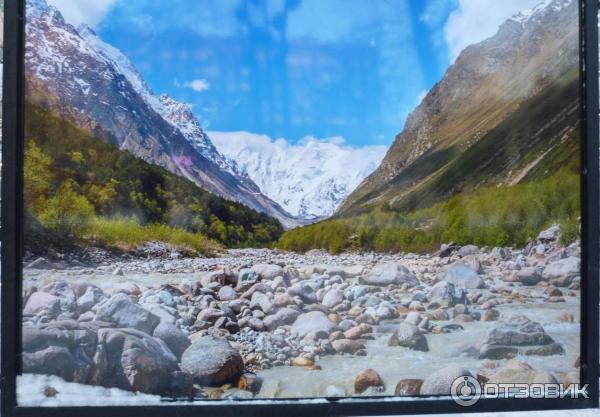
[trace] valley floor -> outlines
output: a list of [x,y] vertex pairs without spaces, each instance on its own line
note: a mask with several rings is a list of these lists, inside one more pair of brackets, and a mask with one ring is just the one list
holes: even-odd
[[[244,399],[398,395],[448,395],[448,381],[471,374],[482,380],[505,382],[577,382],[580,332],[579,245],[560,246],[556,228],[543,233],[525,249],[450,247],[434,255],[359,253],[332,255],[315,250],[304,254],[262,249],[229,250],[219,258],[189,258],[105,260],[95,267],[50,264],[39,259],[24,269],[24,375],[19,383],[19,405],[87,405],[90,396],[62,395],[73,390],[71,382],[89,386],[89,392],[111,403],[160,403],[160,396],[196,401],[219,399]],[[73,361],[77,367],[57,367],[59,361]],[[76,341],[83,333],[88,347]]]

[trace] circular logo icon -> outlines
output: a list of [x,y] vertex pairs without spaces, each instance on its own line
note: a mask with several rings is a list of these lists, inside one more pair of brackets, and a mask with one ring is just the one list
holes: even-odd
[[456,379],[455,379],[451,386],[451,395],[453,400],[458,404],[466,407],[471,406],[477,403],[481,397],[481,387],[477,379],[471,376],[462,376]]

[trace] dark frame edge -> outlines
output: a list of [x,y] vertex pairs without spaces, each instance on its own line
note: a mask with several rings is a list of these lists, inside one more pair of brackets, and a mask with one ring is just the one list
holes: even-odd
[[581,343],[582,363],[581,375],[582,381],[589,384],[590,399],[595,407],[599,407],[599,301],[600,229],[599,225],[600,213],[600,172],[599,85],[598,20],[598,0],[582,0],[580,4],[580,31],[582,95],[582,158],[581,177],[582,257],[581,315],[582,321]]
[[599,126],[598,111],[599,94],[598,71],[598,0],[580,0],[580,28],[582,100],[582,177],[581,185],[582,203],[582,330],[581,337],[582,381],[590,385],[590,398],[573,400],[536,399],[518,401],[495,399],[483,400],[473,407],[462,407],[450,400],[420,399],[413,401],[373,401],[358,399],[353,401],[307,402],[276,402],[257,405],[244,402],[197,406],[189,405],[158,406],[72,407],[38,408],[34,407],[18,407],[16,401],[16,377],[19,372],[21,305],[21,264],[23,243],[22,162],[23,153],[24,47],[24,0],[7,0],[5,4],[3,98],[2,204],[1,208],[2,224],[2,344],[1,349],[2,375],[0,379],[1,401],[0,415],[30,417],[42,415],[49,417],[78,416],[103,417],[108,414],[132,417],[145,417],[159,410],[178,416],[196,416],[200,413],[224,416],[279,416],[284,414],[289,417],[340,416],[447,413],[473,413],[501,411],[561,410],[598,407],[599,377],[598,361],[599,271],[600,229],[598,223],[600,216]]
[[2,245],[1,249],[2,263],[2,289],[1,293],[2,329],[1,359],[2,375],[0,388],[2,401],[0,412],[3,416],[12,416],[16,403],[16,375],[19,371],[17,359],[19,342],[21,338],[20,319],[20,297],[15,296],[20,293],[20,265],[22,242],[21,220],[22,210],[21,192],[22,186],[22,177],[21,162],[23,141],[21,137],[23,133],[23,59],[24,31],[23,18],[23,0],[7,0],[4,5],[4,63],[3,74],[2,179],[2,201],[1,207],[2,229]]

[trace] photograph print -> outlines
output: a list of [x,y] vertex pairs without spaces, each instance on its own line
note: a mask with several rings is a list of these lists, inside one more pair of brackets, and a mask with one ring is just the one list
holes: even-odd
[[581,160],[582,128],[578,0],[324,0],[171,0],[25,0],[24,190],[21,373],[16,381],[19,407],[198,404],[257,400],[412,397],[450,398],[453,382],[465,377],[480,383],[579,383],[581,362]]

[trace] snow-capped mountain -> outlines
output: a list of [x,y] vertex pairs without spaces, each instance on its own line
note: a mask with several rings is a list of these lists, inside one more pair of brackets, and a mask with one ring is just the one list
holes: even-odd
[[48,108],[70,121],[104,139],[109,140],[148,162],[161,166],[192,181],[210,192],[241,203],[277,218],[287,227],[297,225],[297,221],[277,204],[261,193],[259,187],[246,176],[238,174],[234,165],[216,150],[188,105],[177,102],[167,96],[156,96],[130,60],[117,49],[103,41],[87,26],[76,28],[65,21],[59,10],[47,4],[45,0],[28,0],[27,5],[26,20],[27,42],[25,50],[27,100]]
[[385,146],[368,146],[359,148],[345,145],[341,139],[318,140],[313,138],[305,138],[297,144],[291,144],[282,139],[273,140],[267,136],[243,132],[209,132],[210,136],[219,150],[236,162],[240,171],[248,175],[266,195],[277,202],[288,212],[304,219],[315,219],[330,216],[349,193],[378,166],[386,151]]

